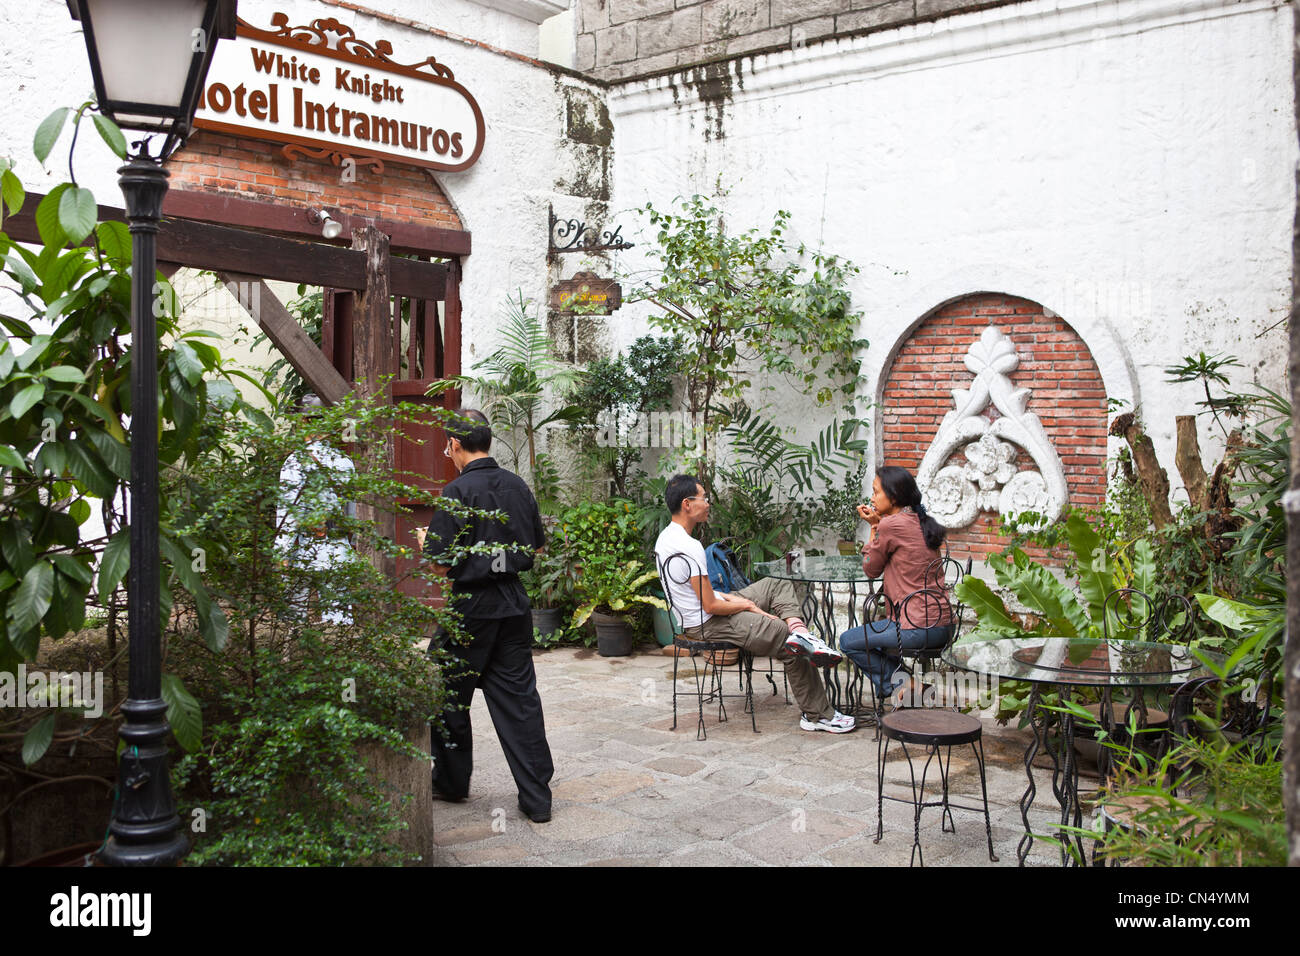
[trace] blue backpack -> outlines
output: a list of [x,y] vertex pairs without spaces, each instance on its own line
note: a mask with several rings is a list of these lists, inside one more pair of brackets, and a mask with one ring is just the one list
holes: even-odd
[[728,593],[748,586],[751,582],[741,571],[735,555],[727,546],[719,542],[709,545],[705,550],[707,570],[711,586],[714,591]]

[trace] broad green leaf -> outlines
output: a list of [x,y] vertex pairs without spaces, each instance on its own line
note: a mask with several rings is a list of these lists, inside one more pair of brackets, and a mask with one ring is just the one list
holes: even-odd
[[65,190],[60,198],[58,210],[59,224],[72,243],[79,243],[85,239],[95,227],[97,216],[97,208],[93,194],[90,190],[77,186],[72,186]]
[[171,618],[171,613],[174,597],[171,589],[165,587],[161,589],[159,596],[159,614],[158,625],[161,631],[165,631]]
[[0,197],[9,215],[16,215],[20,210],[25,200],[25,192],[20,180],[11,170],[6,169],[0,176]]
[[103,552],[100,565],[97,591],[100,603],[107,605],[111,595],[121,581],[129,567],[130,559],[129,528],[122,528],[111,537]]
[[271,419],[262,410],[250,405],[242,407],[240,410],[249,421],[258,426],[268,433],[274,432],[275,426]]
[[132,259],[133,246],[128,227],[123,223],[115,221],[106,221],[98,223],[95,230],[100,250],[110,260],[129,265]]
[[51,304],[46,313],[46,320],[52,322],[58,317],[72,299],[68,297],[58,303],[52,302],[62,296],[90,266],[86,251],[79,247],[60,254],[54,262],[42,274],[41,297]]
[[[53,594],[51,604],[42,621],[43,631],[58,641],[72,629],[69,612],[72,605],[76,600],[69,587],[69,583],[63,575],[57,573],[54,578]],[[84,596],[81,600],[84,608]]]
[[79,543],[78,524],[64,511],[50,511],[44,520],[46,528],[53,541],[67,548],[75,548]]
[[224,612],[219,605],[213,603],[204,589],[194,593],[201,631],[208,648],[215,653],[224,650],[228,637],[228,621]]
[[160,549],[164,557],[172,564],[173,570],[187,590],[196,596],[202,594],[206,598],[206,589],[198,573],[193,570],[190,555],[178,544],[166,534],[161,534],[160,539]]
[[1272,616],[1270,611],[1215,595],[1199,593],[1194,595],[1206,616],[1233,631],[1243,631],[1259,627]]
[[191,387],[196,385],[201,380],[204,368],[190,343],[181,341],[176,343],[172,351],[173,359],[176,368]]
[[15,449],[8,445],[0,445],[0,467],[5,467],[25,471],[29,471],[25,459]]
[[24,735],[22,745],[22,759],[25,766],[32,766],[44,756],[52,742],[55,728],[56,712],[51,712],[44,717]]
[[34,383],[21,390],[10,402],[10,412],[15,419],[23,417],[30,409],[44,398],[45,392],[45,385],[40,383]]
[[37,626],[49,608],[53,593],[54,583],[54,569],[45,561],[37,561],[26,572],[8,608],[8,613],[14,631],[22,632]]
[[61,554],[53,555],[53,560],[62,574],[82,585],[89,586],[93,579],[92,571],[86,564],[69,554]]
[[84,381],[84,375],[79,369],[65,365],[57,365],[44,370],[40,374],[44,378],[63,383],[79,383]]
[[1014,558],[1014,571],[1011,587],[1022,603],[1034,610],[1036,614],[1045,620],[1054,636],[1074,637],[1087,635],[1090,622],[1074,596],[1051,572],[1036,563],[1022,552],[1017,551]]
[[202,746],[202,717],[199,702],[188,692],[180,678],[170,672],[161,675],[161,686],[162,698],[167,706],[167,720],[179,745],[188,752],[194,752]]
[[117,124],[108,117],[95,112],[92,117],[95,127],[110,149],[120,158],[126,159],[127,145],[125,138]]
[[1094,624],[1102,626],[1106,598],[1115,587],[1113,562],[1105,550],[1100,536],[1080,513],[1071,513],[1066,523],[1067,537],[1076,556],[1080,589],[1088,606],[1089,616]]
[[34,564],[35,558],[30,539],[31,531],[29,526],[19,520],[7,520],[0,522],[0,552],[9,568],[17,574],[23,574]]
[[78,525],[83,525],[89,518],[91,514],[91,509],[88,503],[84,499],[78,498],[69,507],[69,513]]
[[48,251],[62,249],[67,243],[67,236],[61,223],[60,208],[63,194],[71,187],[69,183],[61,183],[53,188],[38,205],[35,215],[38,232]]
[[110,469],[120,480],[127,481],[130,477],[130,455],[129,448],[106,431],[93,427],[83,428],[83,434],[88,438]]
[[1133,559],[1132,578],[1129,586],[1135,588],[1153,596],[1159,591],[1158,571],[1152,546],[1149,540],[1142,538],[1135,543],[1133,551]]
[[44,443],[36,454],[35,463],[38,469],[44,469],[56,476],[61,476],[67,471],[67,455],[64,445],[56,441]]
[[224,409],[229,409],[239,400],[240,394],[236,388],[228,382],[223,380],[212,380],[207,383],[207,397],[212,404]]
[[67,455],[67,466],[72,475],[94,496],[103,499],[111,498],[117,489],[117,483],[111,471],[88,445],[83,437],[64,444]]
[[19,258],[5,255],[4,260],[7,267],[7,271],[17,279],[21,291],[24,295],[29,294],[39,288],[41,283],[29,266]]
[[30,340],[30,345],[17,358],[17,366],[21,371],[25,371],[40,358],[49,346],[51,339],[50,335],[34,335]]
[[52,112],[42,121],[37,130],[33,142],[33,152],[40,163],[44,164],[60,134],[68,116],[71,111],[69,107],[60,107]]
[[35,659],[40,647],[41,631],[39,627],[33,627],[21,632],[11,626],[7,635],[9,644],[22,660],[31,661]]
[[1023,629],[1019,623],[1007,610],[1003,601],[995,595],[984,581],[972,575],[966,575],[957,585],[954,592],[960,600],[974,611],[977,617],[977,626],[976,633],[985,633],[997,636],[1009,636],[1023,634]]

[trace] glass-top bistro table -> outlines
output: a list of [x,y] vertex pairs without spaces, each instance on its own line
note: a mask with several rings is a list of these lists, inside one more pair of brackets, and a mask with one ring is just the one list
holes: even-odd
[[[824,556],[801,556],[793,559],[788,570],[785,559],[755,563],[753,567],[756,576],[792,580],[801,599],[801,608],[805,622],[831,647],[837,648],[840,634],[860,624],[859,615],[863,600],[872,592],[876,579],[870,578],[863,572],[863,562],[860,555],[828,555]],[[846,713],[859,699],[863,677],[858,668],[850,668],[848,679],[842,688],[839,668],[829,668],[825,669],[828,696],[833,707]],[[847,601],[845,616],[841,620],[836,613],[836,598]],[[836,585],[848,585],[837,592]]]
[[[1053,791],[1061,807],[1060,825],[1081,828],[1082,816],[1078,793],[1078,769],[1074,755],[1074,716],[1042,707],[1042,697],[1054,686],[1061,689],[1062,701],[1077,690],[1089,687],[1100,691],[1102,727],[1124,725],[1129,712],[1137,713],[1139,729],[1145,724],[1146,708],[1143,695],[1146,690],[1182,688],[1217,678],[1186,646],[1130,640],[1053,637],[992,639],[958,644],[946,650],[943,660],[960,669],[1005,680],[1025,681],[1034,684],[1028,704],[1028,716],[1033,732],[1024,760],[1029,785],[1020,802],[1025,831],[1016,851],[1022,867],[1034,839],[1028,816],[1036,791],[1031,762],[1045,748],[1053,763]],[[1062,865],[1071,861],[1065,847],[1073,840],[1078,852],[1075,862],[1084,860],[1082,838],[1076,834],[1061,840]],[[1126,689],[1125,700],[1112,702],[1112,692]],[[1048,726],[1059,728],[1054,744],[1049,743]],[[1206,659],[1221,665],[1222,656],[1201,652]],[[1113,708],[1122,708],[1121,719],[1116,723]]]

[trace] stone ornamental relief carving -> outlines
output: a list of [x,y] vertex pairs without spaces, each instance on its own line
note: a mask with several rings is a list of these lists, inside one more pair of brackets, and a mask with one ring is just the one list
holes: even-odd
[[[969,389],[953,388],[954,409],[946,414],[918,470],[917,479],[929,512],[946,528],[963,528],[972,523],[981,510],[1006,514],[1033,511],[1045,514],[1051,520],[1058,518],[1069,493],[1061,461],[1037,416],[1027,410],[1031,389],[1015,387],[1009,377],[1020,361],[1009,338],[991,325],[969,349],[964,362],[975,378]],[[1018,445],[1028,452],[1038,470],[1017,470]],[[958,452],[962,452],[966,463],[944,464]],[[999,414],[995,418],[985,414],[991,405]]]

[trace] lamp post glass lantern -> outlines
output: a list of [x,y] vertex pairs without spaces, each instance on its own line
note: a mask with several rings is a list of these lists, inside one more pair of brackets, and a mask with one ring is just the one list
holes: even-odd
[[[161,696],[160,593],[157,455],[157,333],[152,301],[156,261],[156,238],[168,176],[161,163],[186,140],[218,38],[234,36],[236,0],[67,0],[72,16],[82,24],[100,111],[125,129],[144,133],[119,173],[133,245],[132,288],[131,451],[128,606],[129,648],[128,697],[123,706],[117,795],[107,843],[98,858],[109,865],[167,865],[177,862],[189,848],[176,813],[168,772],[166,705]],[[149,154],[153,135],[164,136],[157,154]]]

